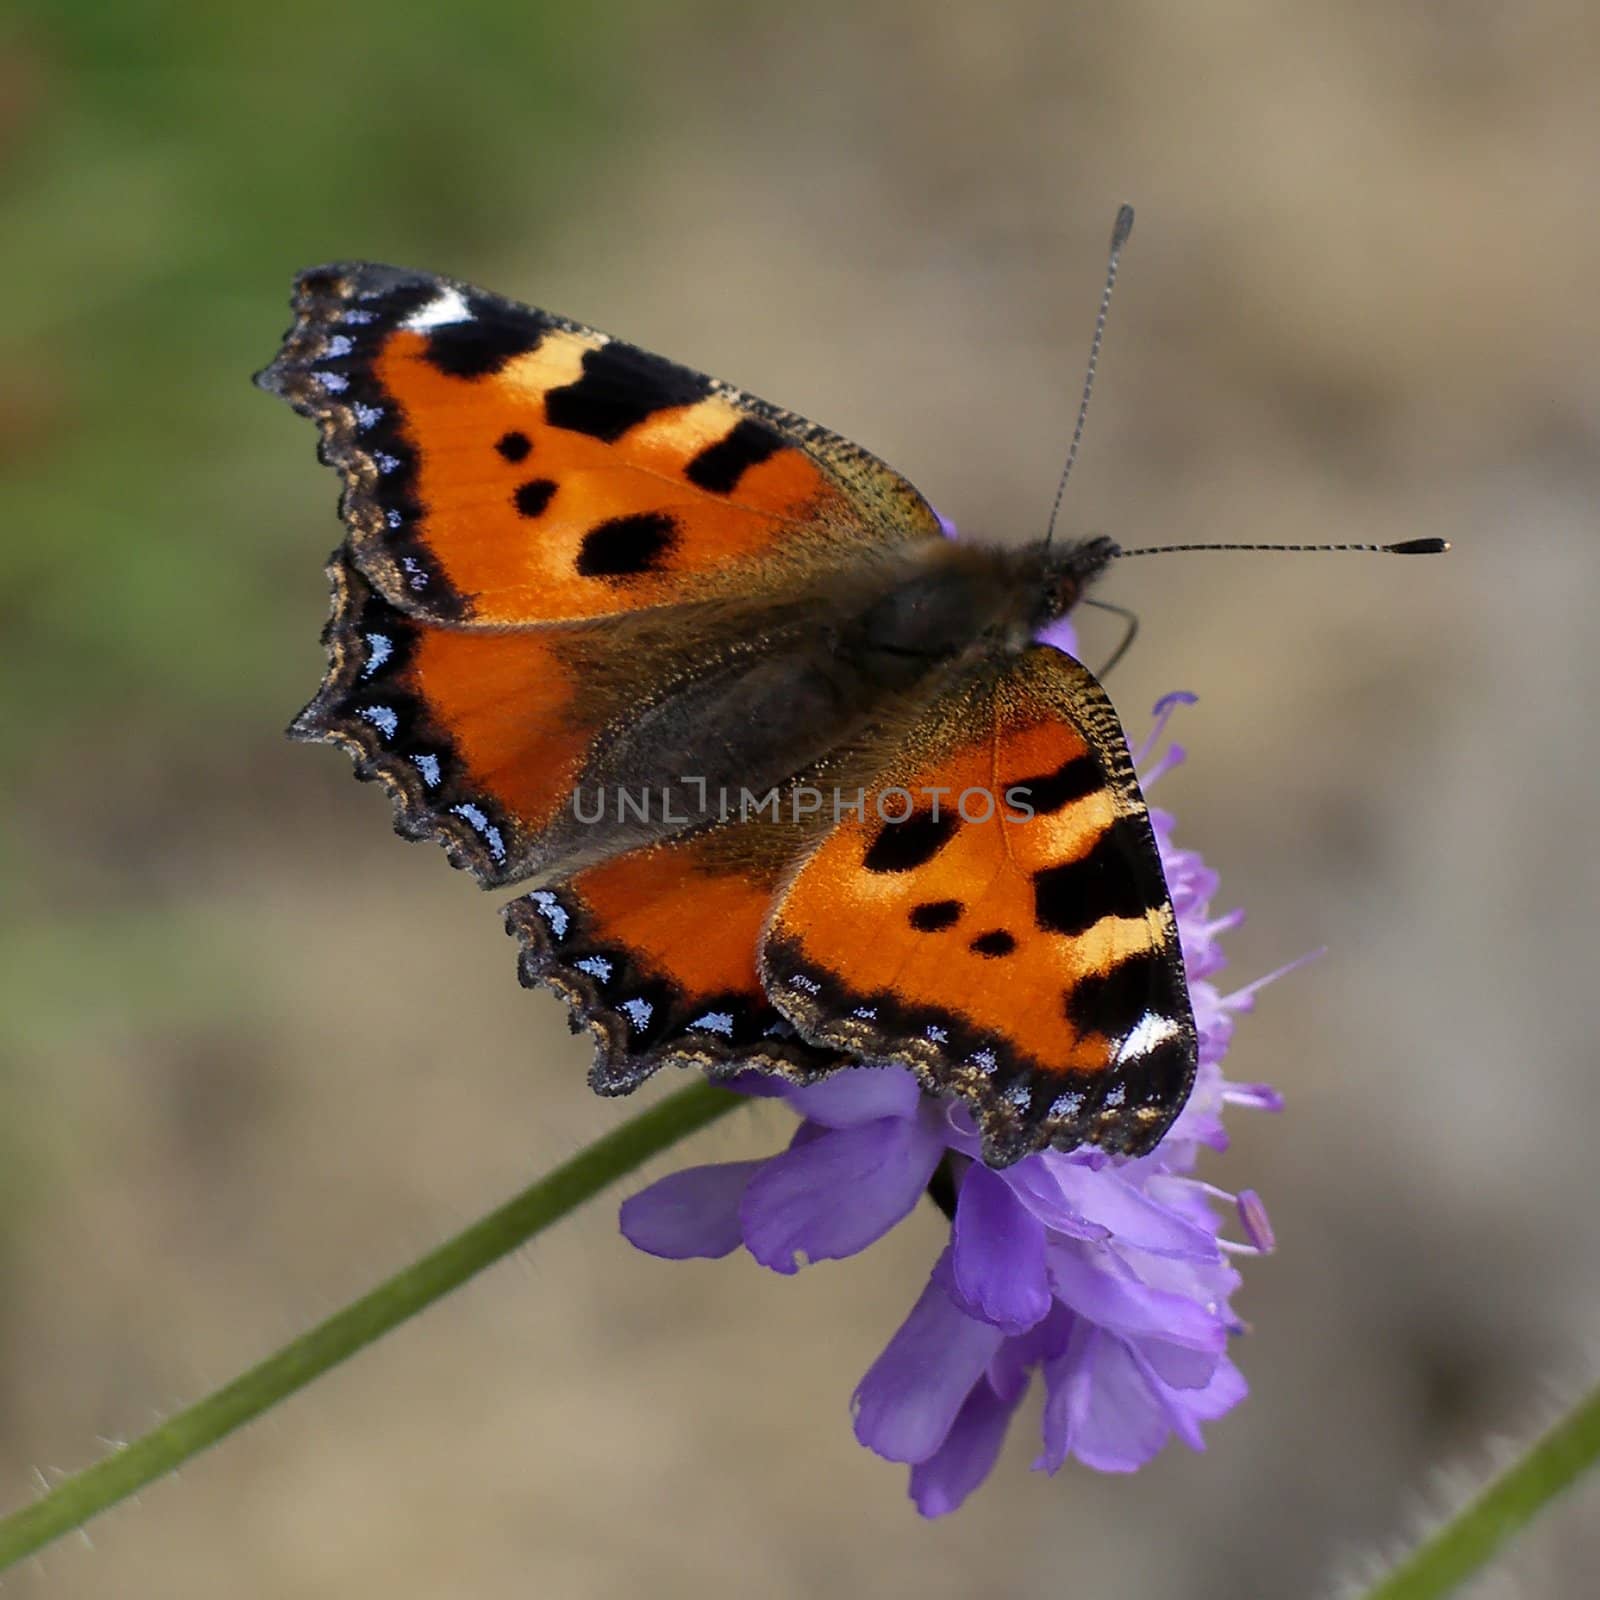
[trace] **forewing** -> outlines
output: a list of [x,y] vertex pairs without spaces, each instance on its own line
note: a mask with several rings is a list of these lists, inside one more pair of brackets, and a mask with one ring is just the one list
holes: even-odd
[[869,453],[797,416],[587,327],[444,278],[364,262],[308,270],[296,280],[294,327],[258,382],[319,423],[322,458],[344,477],[343,514],[355,563],[389,603],[424,620],[470,626],[530,625],[602,617],[681,602],[778,589],[858,558],[864,548],[939,536],[938,518],[914,488]]

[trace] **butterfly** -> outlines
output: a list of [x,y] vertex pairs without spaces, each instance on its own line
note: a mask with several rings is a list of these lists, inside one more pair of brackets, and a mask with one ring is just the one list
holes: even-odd
[[485,886],[526,885],[505,910],[525,985],[552,988],[597,1042],[590,1082],[602,1094],[625,1094],[667,1063],[724,1076],[752,1069],[803,1084],[859,1062],[896,1063],[971,1109],[990,1165],[1085,1143],[1134,1156],[1156,1145],[1189,1095],[1198,1050],[1173,907],[1123,729],[1103,689],[1084,665],[1036,636],[1068,612],[1119,551],[1106,539],[1002,548],[954,540],[914,486],[859,446],[744,392],[581,325],[446,278],[359,262],[310,269],[296,280],[293,327],[258,383],[319,424],[321,459],[341,475],[344,539],[332,557],[326,678],[290,736],[341,746],[391,794],[401,835],[436,840]]

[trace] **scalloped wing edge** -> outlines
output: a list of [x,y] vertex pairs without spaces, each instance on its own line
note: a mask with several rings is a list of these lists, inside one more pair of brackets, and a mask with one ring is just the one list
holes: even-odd
[[[589,1030],[597,1048],[588,1081],[596,1093],[610,1096],[628,1094],[663,1066],[693,1067],[719,1079],[754,1070],[799,1085],[815,1082],[851,1063],[807,1043],[792,1031],[747,1043],[726,1041],[709,1032],[676,1033],[640,1048],[640,1025],[629,1009],[651,994],[650,1004],[665,1004],[662,981],[637,973],[632,983],[618,982],[623,998],[603,994],[601,978],[570,960],[583,910],[558,884],[530,891],[502,907],[507,933],[518,942],[518,977],[524,988],[546,987],[568,1004],[571,1031]],[[620,955],[608,946],[609,959]]]

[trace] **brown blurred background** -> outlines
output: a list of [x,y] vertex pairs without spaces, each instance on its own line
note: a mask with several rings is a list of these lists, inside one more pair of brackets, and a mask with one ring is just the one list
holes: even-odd
[[[1590,1371],[1600,1299],[1594,967],[1600,331],[1600,13],[1582,4],[897,4],[599,6],[468,0],[428,17],[386,5],[24,4],[0,24],[0,410],[4,916],[0,929],[0,1497],[8,1506],[218,1383],[505,1196],[633,1109],[591,1099],[555,999],[520,992],[494,905],[431,850],[404,847],[337,753],[288,746],[278,730],[316,685],[335,488],[303,423],[247,383],[276,347],[296,267],[356,255],[447,271],[600,325],[798,409],[882,452],[971,533],[1037,534],[1068,433],[1115,203],[1140,207],[1065,526],[1128,541],[1453,539],[1448,560],[1183,556],[1119,569],[1105,592],[1141,611],[1146,632],[1110,686],[1134,731],[1164,689],[1201,694],[1176,731],[1193,755],[1158,791],[1251,917],[1232,945],[1241,982],[1319,944],[1329,956],[1269,992],[1238,1033],[1231,1071],[1283,1087],[1288,1114],[1250,1119],[1210,1176],[1264,1193],[1282,1248],[1246,1271],[1248,1406],[1132,1480],[1029,1474],[1031,1412],[993,1479],[957,1517],[925,1526],[904,1498],[904,1474],[853,1444],[848,1393],[919,1291],[941,1233],[930,1207],[867,1258],[780,1280],[747,1261],[668,1266],[628,1249],[609,1196],[379,1348],[6,1581],[16,1596],[900,1595],[1302,1596],[1411,1525],[1437,1465],[1472,1461]],[[1589,1594],[1600,1556],[1592,1485],[1537,1527],[1481,1593]],[[775,1148],[786,1119],[767,1107],[656,1166]],[[1088,622],[1091,662],[1116,629]]]

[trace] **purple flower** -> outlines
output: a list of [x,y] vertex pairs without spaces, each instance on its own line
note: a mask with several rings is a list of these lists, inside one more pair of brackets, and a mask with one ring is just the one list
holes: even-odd
[[[982,1164],[976,1127],[964,1104],[927,1096],[901,1067],[862,1066],[803,1089],[748,1075],[734,1087],[784,1099],[802,1119],[787,1149],[772,1158],[681,1170],[623,1203],[621,1230],[640,1249],[673,1259],[725,1256],[742,1245],[765,1267],[792,1274],[801,1263],[854,1255],[886,1233],[917,1205],[939,1173],[954,1201],[949,1243],[907,1319],[863,1378],[854,1397],[855,1435],[880,1456],[910,1465],[910,1494],[926,1517],[953,1511],[991,1471],[1013,1414],[1038,1373],[1044,1392],[1038,1468],[1052,1473],[1070,1458],[1103,1472],[1129,1472],[1148,1462],[1172,1437],[1203,1450],[1202,1428],[1243,1400],[1247,1386],[1229,1354],[1230,1336],[1243,1331],[1229,1304],[1240,1282],[1232,1258],[1273,1248],[1265,1210],[1253,1191],[1229,1194],[1192,1176],[1201,1147],[1225,1150],[1224,1107],[1280,1108],[1273,1090],[1228,1083],[1220,1069],[1236,1015],[1250,1009],[1260,982],[1224,995],[1211,980],[1226,964],[1218,939],[1243,919],[1239,911],[1212,917],[1217,878],[1197,854],[1174,844],[1171,816],[1152,809],[1152,819],[1177,917],[1200,1045],[1197,1079],[1189,1101],[1156,1151],[1125,1161],[1092,1149],[1034,1154],[999,1172]],[[1185,758],[1179,745],[1162,745],[1171,712],[1194,697],[1175,693],[1157,704],[1155,729],[1135,755],[1146,788]],[[1229,1215],[1240,1238],[1222,1237]]]

